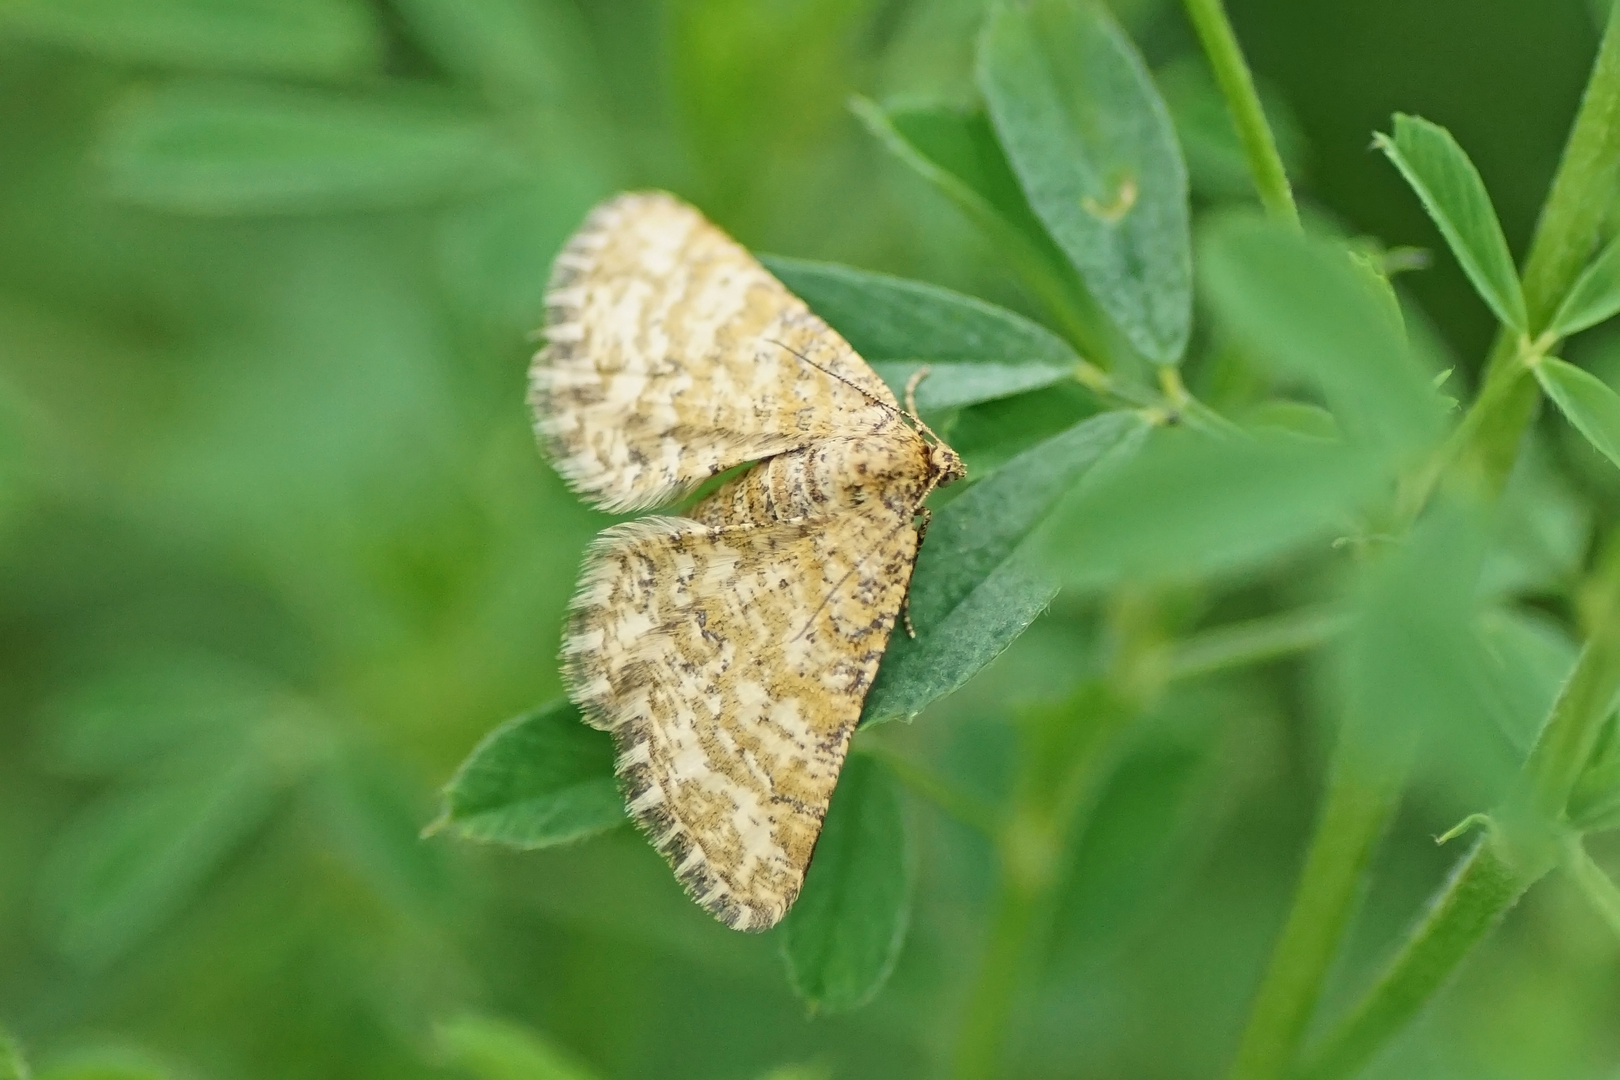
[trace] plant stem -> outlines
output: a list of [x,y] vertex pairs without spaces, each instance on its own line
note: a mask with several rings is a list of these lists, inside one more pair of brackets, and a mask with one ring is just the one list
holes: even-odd
[[1187,11],[1201,42],[1245,151],[1251,174],[1262,204],[1271,215],[1298,228],[1300,224],[1298,212],[1284,166],[1258,96],[1252,76],[1221,0],[1186,0]]
[[[1354,894],[1347,871],[1360,866],[1363,846],[1375,840],[1392,806],[1363,805],[1359,814],[1333,815],[1335,802],[1356,806],[1356,791],[1378,789],[1357,777],[1342,797],[1331,790],[1287,927],[1275,950],[1231,1076],[1248,1080],[1282,1076],[1317,999],[1346,921],[1335,927],[1331,942],[1305,925],[1301,907],[1322,902],[1333,911],[1349,911]],[[1494,843],[1481,843],[1390,970],[1316,1057],[1308,1075],[1321,1078],[1349,1076],[1406,1024],[1460,960],[1539,874],[1516,871],[1498,857]],[[1610,17],[1591,77],[1533,241],[1524,281],[1532,328],[1539,332],[1579,273],[1595,241],[1620,159],[1620,8]],[[1504,333],[1498,340],[1485,374],[1484,386],[1454,438],[1403,493],[1397,513],[1408,524],[1415,520],[1444,475],[1466,464],[1482,493],[1494,497],[1505,483],[1538,398],[1534,381],[1524,377],[1517,339]],[[1536,788],[1535,807],[1547,805],[1555,778],[1567,799],[1568,764],[1587,743],[1584,721],[1557,738],[1562,749],[1545,765],[1547,789]],[[1337,849],[1322,836],[1330,827],[1344,830]],[[1335,764],[1334,777],[1355,777],[1355,770]],[[1401,786],[1386,778],[1387,791]]]
[[1620,686],[1620,547],[1611,548],[1600,575],[1593,631],[1521,772],[1521,785],[1486,836],[1464,862],[1386,972],[1309,1059],[1301,1076],[1310,1080],[1342,1080],[1353,1075],[1410,1022],[1472,949],[1526,890],[1557,863],[1567,832],[1563,823],[1564,806]]
[[1165,677],[1171,680],[1197,677],[1228,669],[1262,663],[1317,648],[1333,638],[1344,629],[1345,618],[1341,613],[1323,608],[1309,608],[1259,618],[1202,632],[1176,646],[1166,666]]
[[[1597,242],[1620,167],[1620,8],[1618,4],[1611,12],[1589,81],[1551,188],[1539,220],[1524,271],[1523,286],[1532,337],[1542,332],[1582,270]],[[1535,381],[1517,377],[1489,414],[1475,424],[1469,450],[1490,489],[1499,489],[1511,468],[1519,442],[1540,398]],[[1486,369],[1487,384],[1516,368],[1518,343],[1512,333],[1504,330],[1498,337]]]
[[1620,888],[1615,883],[1591,857],[1578,837],[1572,837],[1564,865],[1594,908],[1616,934],[1620,936]]
[[[1139,701],[1123,699],[1112,689],[1088,683],[1072,700],[1054,708],[1032,710],[1024,716],[1024,735],[1014,807],[998,837],[998,880],[992,928],[956,1042],[951,1073],[953,1080],[991,1080],[999,1073],[1020,987],[1038,964],[1040,947],[1047,934],[1065,869],[1072,863],[1073,848],[1103,782],[1110,773],[1131,722],[1139,713]],[[1146,640],[1133,632],[1114,664],[1117,679],[1141,660]]]
[[1524,866],[1508,855],[1494,831],[1480,839],[1383,976],[1342,1025],[1306,1061],[1296,1075],[1301,1080],[1345,1080],[1356,1075],[1390,1039],[1400,1032],[1447,980],[1468,952],[1496,925],[1502,916],[1551,865]]
[[994,904],[994,916],[984,958],[973,987],[957,1042],[951,1075],[954,1080],[987,1080],[997,1075],[1017,992],[1031,964],[1051,905],[1051,893],[1058,876],[1056,864],[1061,855],[1061,844],[1048,827],[1024,817],[1011,822],[1001,848],[1001,872]]
[[1542,333],[1596,248],[1620,170],[1620,4],[1611,10],[1596,61],[1549,194],[1542,211],[1523,277],[1523,286],[1532,337]]
[[1599,740],[1620,684],[1620,541],[1612,541],[1591,594],[1595,617],[1590,635],[1573,673],[1564,685],[1522,771],[1520,788],[1514,798],[1514,812],[1526,814],[1535,820],[1550,823],[1562,820],[1581,774],[1586,767]]
[[1347,720],[1334,759],[1324,806],[1309,849],[1290,912],[1274,950],[1228,1076],[1232,1080],[1275,1080],[1286,1074],[1321,995],[1322,988],[1359,901],[1366,869],[1398,806],[1411,750],[1406,747],[1393,765],[1385,754],[1369,755],[1361,749],[1366,736],[1359,726]]

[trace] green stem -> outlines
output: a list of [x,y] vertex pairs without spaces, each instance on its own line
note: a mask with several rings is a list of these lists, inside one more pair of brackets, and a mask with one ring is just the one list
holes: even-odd
[[1615,883],[1591,857],[1578,837],[1571,837],[1564,865],[1592,906],[1616,934],[1620,936],[1620,888]]
[[1448,883],[1390,967],[1344,1023],[1310,1055],[1296,1075],[1299,1080],[1350,1080],[1413,1018],[1450,977],[1465,956],[1490,932],[1524,892],[1549,869],[1552,863],[1524,865],[1507,852],[1494,830],[1481,839]]
[[[956,1041],[951,1074],[953,1080],[991,1080],[999,1074],[1020,988],[1039,963],[1040,948],[1046,937],[1065,868],[1072,864],[1073,849],[1105,778],[1110,775],[1132,720],[1139,714],[1135,700],[1123,698],[1112,688],[1090,683],[1065,704],[1027,712],[1014,807],[998,837],[998,881],[992,928]],[[1115,676],[1126,679],[1143,656],[1146,634],[1132,628],[1114,661]]]
[[1513,800],[1514,813],[1540,822],[1553,823],[1563,820],[1578,782],[1591,758],[1620,687],[1620,541],[1612,541],[1591,595],[1594,617],[1591,633],[1573,673],[1564,685],[1521,773],[1521,785]]
[[[1312,931],[1301,908],[1319,903],[1330,913],[1348,913],[1354,893],[1349,872],[1362,864],[1364,847],[1376,839],[1394,802],[1358,804],[1356,791],[1371,786],[1360,776],[1342,801],[1361,810],[1336,818],[1332,791],[1297,894],[1295,909],[1274,953],[1232,1075],[1248,1079],[1282,1076],[1316,1001],[1347,919],[1332,928],[1333,937]],[[1479,847],[1388,973],[1318,1054],[1309,1076],[1347,1077],[1404,1026],[1493,922],[1537,876],[1515,870],[1497,857],[1495,845]],[[1610,18],[1588,87],[1537,229],[1524,277],[1532,327],[1543,327],[1582,268],[1595,240],[1620,160],[1620,10]],[[1483,389],[1453,439],[1402,494],[1398,510],[1404,522],[1414,521],[1443,476],[1462,464],[1475,471],[1478,489],[1489,496],[1501,492],[1538,399],[1534,381],[1523,377],[1518,340],[1504,334],[1492,354]],[[1557,749],[1538,749],[1543,779],[1532,786],[1531,805],[1542,809],[1573,786],[1569,763],[1590,745],[1585,719],[1556,734]],[[1322,834],[1331,828],[1343,831],[1337,846]],[[1353,769],[1335,764],[1335,777],[1357,776]],[[1386,775],[1386,791],[1401,786]],[[1590,696],[1583,688],[1576,698],[1584,703]]]
[[1620,171],[1620,4],[1611,12],[1589,82],[1538,224],[1524,273],[1523,286],[1532,337],[1542,333],[1595,250]]
[[1262,203],[1270,214],[1298,228],[1300,224],[1298,212],[1284,166],[1239,43],[1220,0],[1186,0],[1186,8],[1204,49],[1244,149],[1255,185]]
[[1260,618],[1199,633],[1175,647],[1166,666],[1165,677],[1171,680],[1193,678],[1229,669],[1263,663],[1318,648],[1339,634],[1344,629],[1345,619],[1341,613],[1324,608],[1309,608]]
[[1620,547],[1610,550],[1600,575],[1593,632],[1521,772],[1521,785],[1484,839],[1463,864],[1390,967],[1308,1061],[1302,1075],[1309,1080],[1342,1080],[1353,1075],[1414,1018],[1472,949],[1520,895],[1556,864],[1565,835],[1564,807],[1620,687]]
[[1001,847],[1002,868],[997,888],[992,926],[983,961],[970,994],[962,1028],[958,1034],[951,1074],[953,1080],[988,1080],[997,1076],[1018,990],[1033,963],[1052,902],[1062,845],[1049,825],[1022,816],[1010,824]]
[[[1586,90],[1538,224],[1524,271],[1523,285],[1532,337],[1544,329],[1584,267],[1598,240],[1620,167],[1620,8],[1618,4],[1611,12]],[[1476,428],[1470,441],[1470,456],[1478,465],[1491,489],[1498,489],[1510,471],[1519,442],[1540,398],[1534,380],[1514,379],[1510,392]],[[1503,331],[1495,343],[1486,371],[1487,382],[1516,366],[1518,343],[1511,332]]]
[[1325,980],[1360,900],[1366,869],[1399,804],[1411,749],[1402,748],[1400,761],[1392,763],[1387,753],[1368,754],[1363,744],[1369,740],[1359,724],[1347,722],[1341,735],[1321,816],[1309,848],[1293,904],[1252,1007],[1250,1017],[1228,1075],[1231,1080],[1275,1080],[1286,1075],[1320,997]]

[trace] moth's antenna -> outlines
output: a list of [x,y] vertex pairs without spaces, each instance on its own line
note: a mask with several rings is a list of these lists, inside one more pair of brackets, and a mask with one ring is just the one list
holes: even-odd
[[785,349],[810,366],[847,385],[877,405],[899,414],[912,421],[921,432],[938,444],[944,442],[920,418],[915,407],[915,388],[931,370],[925,366],[918,369],[909,379],[905,392],[907,410],[900,410],[848,379],[813,361],[803,354],[781,342],[771,339],[765,340]]
[[918,415],[915,395],[917,387],[930,372],[930,368],[925,365],[914,371],[908,379],[904,393],[908,412],[914,417]]
[[788,351],[805,363],[855,390],[874,403],[882,407],[898,413],[900,410],[848,379],[813,361],[803,354],[782,342],[771,339],[764,339],[769,343],[774,344]]
[[931,368],[924,364],[911,374],[907,382],[904,395],[907,405],[907,414],[919,430],[938,444],[943,445],[943,441],[921,419],[917,408],[915,395],[917,387],[931,372]]

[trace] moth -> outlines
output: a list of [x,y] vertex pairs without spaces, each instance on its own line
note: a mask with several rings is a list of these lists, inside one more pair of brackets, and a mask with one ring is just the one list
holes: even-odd
[[565,686],[589,724],[612,733],[628,809],[695,901],[731,928],[759,932],[779,922],[799,892],[866,696],[902,609],[926,520],[926,497],[966,475],[960,458],[919,421],[909,388],[907,410],[851,346],[741,247],[697,211],[666,193],[619,195],[594,210],[556,258],[546,299],[545,343],[530,368],[530,394],[539,440],[568,484],[595,507],[618,513],[667,506],[728,469],[750,464],[681,514],[644,517],[608,528],[590,545],[561,648]]

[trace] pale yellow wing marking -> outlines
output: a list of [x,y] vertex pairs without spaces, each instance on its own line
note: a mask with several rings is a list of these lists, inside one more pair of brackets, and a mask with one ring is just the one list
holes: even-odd
[[581,493],[606,510],[625,511],[662,505],[724,469],[810,444],[830,434],[878,431],[900,422],[892,393],[850,347],[743,249],[691,207],[664,193],[622,195],[596,208],[557,258],[547,299],[547,342],[531,367],[531,397],[539,432],[561,474]]
[[779,920],[797,896],[852,734],[905,594],[918,544],[909,514],[877,500],[816,520],[715,526],[685,518],[653,517],[617,526],[599,536],[587,560],[564,645],[565,680],[589,722],[614,733],[629,809],[696,901],[736,930],[764,930]]

